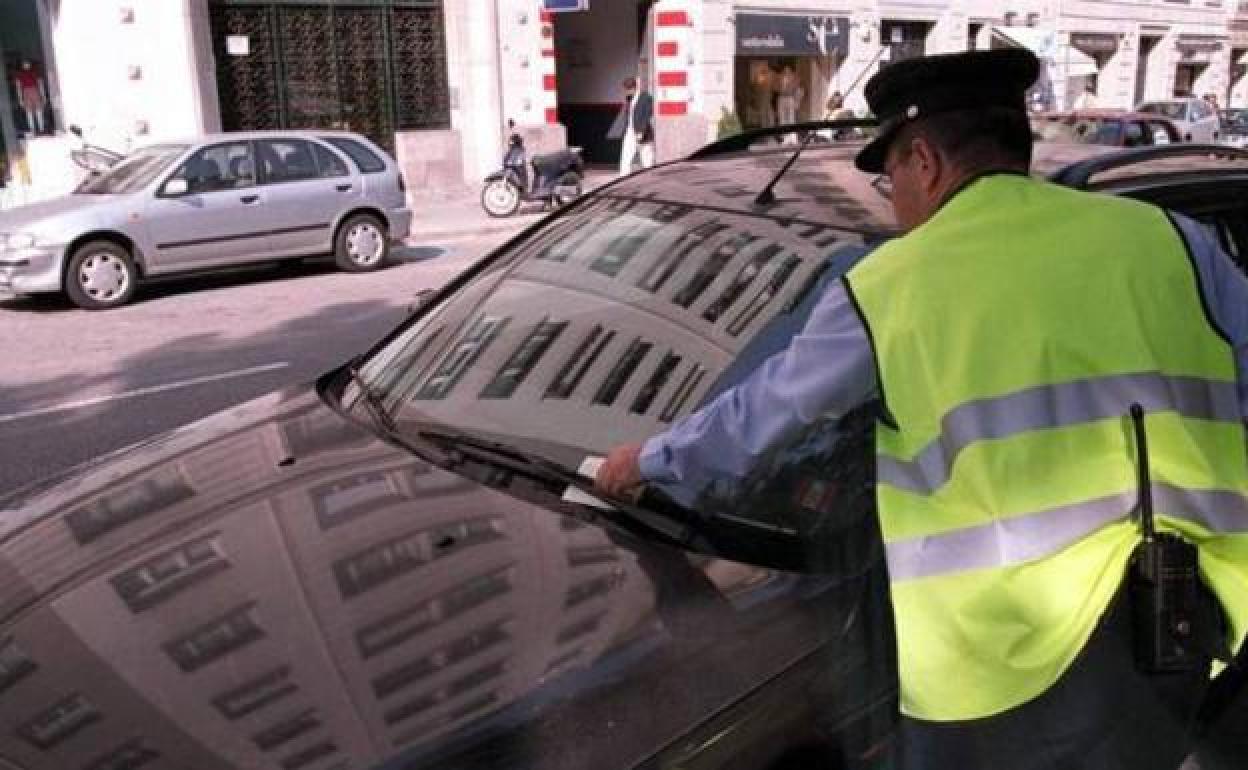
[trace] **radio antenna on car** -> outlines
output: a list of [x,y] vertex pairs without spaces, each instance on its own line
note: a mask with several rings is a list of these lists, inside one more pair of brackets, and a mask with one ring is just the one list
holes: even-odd
[[765,206],[773,204],[776,199],[774,192],[774,187],[795,162],[816,135],[814,131],[809,131],[802,140],[798,148],[778,172],[754,199],[754,205]]

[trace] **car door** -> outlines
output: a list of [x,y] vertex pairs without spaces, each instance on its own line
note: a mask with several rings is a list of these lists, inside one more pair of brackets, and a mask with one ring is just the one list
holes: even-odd
[[256,141],[256,149],[261,179],[268,201],[267,207],[271,214],[271,235],[276,256],[294,256],[326,253],[332,249],[332,228],[342,214],[351,208],[361,195],[361,185],[352,175],[345,160],[319,143],[307,139],[283,137]]
[[146,226],[155,252],[149,256],[149,270],[156,273],[246,262],[266,258],[270,253],[265,194],[257,185],[253,148],[249,141],[232,141],[204,146],[191,153],[181,165],[159,188],[146,207]]

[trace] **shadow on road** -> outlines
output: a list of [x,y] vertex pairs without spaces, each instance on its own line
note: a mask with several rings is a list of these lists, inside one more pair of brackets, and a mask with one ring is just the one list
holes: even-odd
[[[139,288],[132,302],[134,304],[204,291],[295,279],[332,273],[337,270],[330,257],[315,257],[305,259],[232,267],[195,275],[155,279]],[[31,313],[56,313],[77,311],[76,307],[62,294],[41,294],[0,300],[0,309]],[[415,247],[403,245],[392,249],[387,269],[407,264],[429,261],[446,255],[449,250],[439,247]]]

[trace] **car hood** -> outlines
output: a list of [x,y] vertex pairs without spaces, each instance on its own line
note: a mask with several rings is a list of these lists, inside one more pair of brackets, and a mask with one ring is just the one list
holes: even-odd
[[[595,519],[573,503],[538,505],[442,469],[381,441],[328,406],[313,387],[281,391],[176,431],[0,503],[0,743],[5,759],[24,769],[140,765],[160,757],[164,765],[201,768],[310,767],[630,767],[657,755],[684,760],[732,746],[739,736],[785,720],[749,718],[751,691],[798,665],[817,667],[820,685],[785,694],[784,709],[806,708],[828,725],[852,722],[894,692],[888,643],[870,590],[882,573],[852,578],[792,574],[695,554],[641,540]],[[713,715],[717,742],[688,741],[688,730]]]
[[26,229],[36,227],[50,219],[68,214],[82,214],[115,201],[118,196],[112,195],[85,195],[71,194],[54,199],[21,206],[11,209],[0,211],[0,232],[22,232]]

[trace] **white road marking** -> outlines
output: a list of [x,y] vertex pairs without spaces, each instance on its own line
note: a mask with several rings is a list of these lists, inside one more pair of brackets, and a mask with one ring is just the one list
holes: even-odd
[[0,415],[0,423],[8,422],[65,411],[70,411],[115,401],[139,397],[225,380],[265,373],[289,367],[290,362],[278,362],[219,374],[204,376],[176,382],[142,388],[126,392],[101,396],[8,415]]

